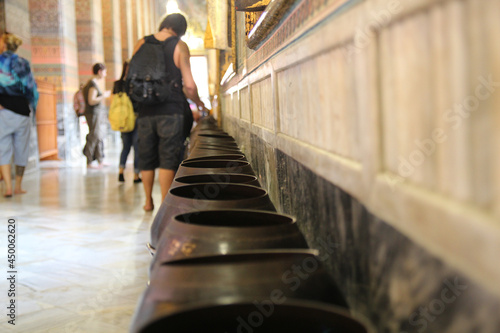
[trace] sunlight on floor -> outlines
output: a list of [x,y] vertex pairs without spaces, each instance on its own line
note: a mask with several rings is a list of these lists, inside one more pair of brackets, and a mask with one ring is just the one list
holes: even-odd
[[[17,266],[17,290],[16,295],[17,315],[15,328],[5,320],[0,323],[0,332],[127,332],[138,298],[146,287],[148,266],[151,258],[145,245],[149,238],[149,228],[155,212],[145,213],[142,209],[144,198],[142,184],[134,184],[131,160],[133,154],[129,155],[125,176],[125,183],[118,183],[118,156],[120,147],[107,148],[107,162],[112,165],[101,170],[87,170],[84,163],[80,166],[68,166],[63,162],[53,161],[41,162],[39,171],[26,175],[23,184],[28,193],[8,198],[0,197],[0,216],[6,226],[8,217],[16,218]],[[4,245],[7,231],[5,227],[0,234],[3,250],[0,255],[3,272],[7,272],[7,249]],[[155,184],[154,195],[157,202],[161,200],[159,185]],[[1,280],[2,293],[7,291],[6,279]]]

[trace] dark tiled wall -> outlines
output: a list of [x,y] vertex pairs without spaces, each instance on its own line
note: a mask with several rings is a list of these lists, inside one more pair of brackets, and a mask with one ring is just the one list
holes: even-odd
[[500,300],[415,243],[369,211],[358,200],[305,167],[289,156],[271,146],[237,123],[226,120],[225,129],[235,137],[249,159],[263,186],[267,188],[276,207],[281,212],[294,215],[310,246],[319,250],[321,255],[328,257],[326,264],[330,274],[344,292],[353,313],[367,317],[378,332],[405,333],[422,332],[453,333],[500,332]]

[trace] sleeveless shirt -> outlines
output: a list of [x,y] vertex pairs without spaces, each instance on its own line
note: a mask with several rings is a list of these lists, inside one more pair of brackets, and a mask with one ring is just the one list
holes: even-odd
[[90,105],[88,100],[89,92],[90,88],[93,87],[97,90],[97,97],[101,96],[102,94],[97,84],[91,79],[87,83],[83,88],[83,95],[85,102],[85,114],[92,114],[99,110],[104,110],[105,112],[105,106],[102,101],[95,105]]

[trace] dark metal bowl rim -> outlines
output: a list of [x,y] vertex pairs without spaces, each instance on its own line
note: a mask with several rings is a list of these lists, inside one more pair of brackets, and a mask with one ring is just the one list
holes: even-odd
[[[208,167],[198,167],[186,165],[185,164],[200,162],[217,162],[238,163],[236,164],[243,163],[240,165],[236,165],[233,167],[241,166],[239,167],[244,167],[249,165],[251,164],[247,161],[243,160],[235,160],[215,159],[208,159],[204,160],[196,160],[192,161],[188,160],[185,160],[179,165],[186,168],[201,168],[199,169],[207,168],[208,170]],[[218,167],[214,167],[212,168],[216,168]]]
[[[241,161],[246,159],[245,155],[241,153],[233,153],[235,154],[227,153],[222,153],[220,154],[216,154],[204,155],[190,158],[190,157],[186,158],[183,162],[199,161],[216,160],[224,160]],[[218,157],[224,157],[222,158],[216,158]]]
[[[248,306],[251,309],[255,309],[255,302],[264,300],[260,298],[248,298],[237,296],[232,296],[230,297],[218,298],[211,301],[202,301],[195,304],[183,304],[176,307],[166,315],[159,315],[152,318],[140,328],[145,329],[151,324],[159,320],[178,315],[186,314],[207,309],[230,307]],[[361,327],[365,329],[366,333],[371,333],[375,330],[367,328],[371,326],[367,318],[359,314],[357,314],[355,318],[348,310],[339,306],[319,301],[315,301],[302,299],[287,298],[285,302],[281,304],[275,304],[275,306],[309,310],[315,310],[327,312],[346,318],[346,320],[350,320],[358,322]],[[159,305],[164,302],[158,302]]]
[[[230,183],[228,184],[223,184],[227,187],[230,186],[234,186],[234,187],[238,186],[251,188],[254,189],[258,189],[258,190],[263,192],[262,194],[254,197],[226,200],[227,201],[236,201],[254,199],[262,198],[266,196],[268,196],[268,192],[264,188],[252,185],[235,183]],[[170,194],[170,195],[178,197],[178,196],[171,192],[174,191],[178,191],[179,189],[182,190],[182,188],[189,187],[201,186],[205,185],[208,186],[212,186],[218,183],[196,183],[194,184],[188,184],[177,186],[179,187],[171,188],[168,193]],[[219,200],[209,199],[203,199],[187,198],[185,199],[194,200],[220,201]]]
[[290,223],[274,224],[268,226],[264,225],[251,226],[239,227],[243,229],[246,228],[265,228],[285,226],[291,226],[296,225],[297,221],[295,217],[291,215],[275,212],[263,210],[253,209],[240,209],[235,208],[231,209],[222,209],[198,210],[190,211],[186,213],[176,215],[172,218],[172,222],[178,223],[180,224],[191,225],[199,227],[212,228],[226,228],[231,229],[234,227],[228,226],[210,226],[194,223],[185,222],[178,219],[178,217],[188,214],[193,214],[209,212],[211,213],[222,212],[240,212],[257,213],[261,214],[277,216],[286,218],[290,220]]
[[[241,176],[250,178],[254,178],[255,179],[249,182],[251,182],[257,180],[258,182],[258,178],[254,175],[238,173],[223,173],[217,174],[202,174],[186,175],[178,177],[174,177],[174,181],[184,184],[188,185],[197,184],[199,183],[185,183],[181,180],[182,178],[204,176],[227,176],[225,175],[234,176]],[[244,185],[248,183],[223,183],[226,184],[242,184]],[[216,182],[212,183],[216,185]]]
[[[214,254],[198,255],[191,257],[186,257],[169,261],[167,262],[161,263],[161,266],[184,266],[182,265],[196,267],[200,264],[195,261],[205,260],[208,262],[224,257],[229,260],[230,259],[236,260],[239,256],[240,258],[256,256],[255,261],[262,261],[265,259],[259,259],[259,256],[263,257],[268,260],[266,256],[273,255],[300,255],[316,257],[319,256],[319,250],[308,248],[279,248],[275,249],[270,249],[240,250],[225,254]],[[221,264],[215,261],[211,262],[216,265]],[[193,265],[189,263],[193,262]]]

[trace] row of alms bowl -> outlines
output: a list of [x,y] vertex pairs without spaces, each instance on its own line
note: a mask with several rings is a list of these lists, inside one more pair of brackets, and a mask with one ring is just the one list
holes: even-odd
[[218,128],[209,116],[193,130],[187,158],[181,163],[169,192],[154,218],[148,247],[153,255],[148,286],[140,299],[131,326],[131,332],[187,332],[191,333],[256,332],[345,332],[366,333],[365,325],[350,316],[342,294],[325,270],[322,263],[325,259],[309,248],[293,217],[277,213],[266,191],[261,186],[252,168],[232,137]]

